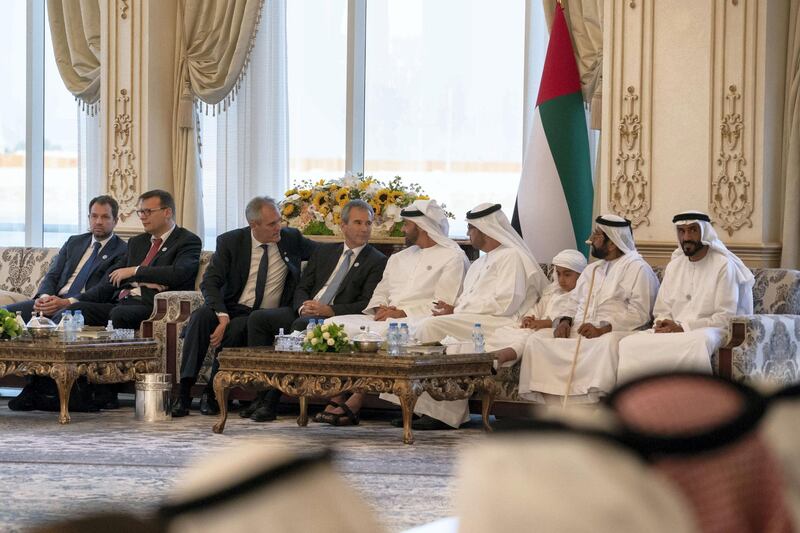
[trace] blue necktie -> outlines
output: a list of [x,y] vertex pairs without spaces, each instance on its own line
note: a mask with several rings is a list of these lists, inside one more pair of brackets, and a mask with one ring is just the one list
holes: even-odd
[[353,254],[352,250],[349,249],[344,252],[344,259],[341,264],[335,275],[322,295],[319,300],[320,303],[328,305],[334,298],[350,267],[351,258]]
[[79,272],[69,289],[65,298],[76,297],[80,295],[92,271],[93,265],[99,253],[101,246],[101,242],[94,242],[93,249],[91,254]]

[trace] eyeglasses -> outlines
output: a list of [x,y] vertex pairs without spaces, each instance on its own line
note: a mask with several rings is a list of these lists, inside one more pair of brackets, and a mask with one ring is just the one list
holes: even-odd
[[149,208],[145,209],[141,209],[135,210],[135,213],[140,217],[145,217],[149,216],[155,212],[158,211],[166,209],[166,207],[158,207],[160,208],[152,209]]

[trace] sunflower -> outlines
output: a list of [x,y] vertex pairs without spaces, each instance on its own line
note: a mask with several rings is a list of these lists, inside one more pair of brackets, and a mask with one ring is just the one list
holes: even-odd
[[333,213],[333,217],[332,219],[334,224],[337,225],[337,226],[341,224],[342,220],[341,219],[341,215],[339,212],[335,212]]
[[303,189],[305,190],[301,190],[297,191],[297,193],[303,201],[304,200],[309,200],[312,194],[312,190]]
[[294,188],[287,190],[285,193],[285,198],[298,193],[296,192],[298,192],[296,188]]
[[350,192],[349,188],[342,188],[337,190],[334,197],[337,203],[342,207],[348,203],[350,199]]
[[295,205],[290,203],[288,203],[283,206],[282,211],[282,215],[287,218],[291,217],[296,214],[295,212],[296,210]]
[[377,203],[381,205],[385,205],[391,197],[392,193],[393,192],[388,189],[383,188],[376,192],[373,198],[373,202]]
[[414,199],[419,200],[430,200],[430,197],[427,195],[419,195]]
[[312,205],[316,208],[317,211],[324,215],[328,213],[330,209],[330,202],[325,192],[318,192],[314,197],[312,201]]
[[375,217],[380,216],[382,209],[382,204],[381,204],[377,201],[377,197],[372,199],[374,200],[369,202],[372,207],[374,211],[374,215],[377,216]]
[[396,203],[404,197],[404,193],[403,192],[398,190],[399,191],[392,191],[390,195],[390,202],[392,203]]
[[370,178],[368,178],[361,181],[358,185],[359,189],[363,191],[364,190],[365,190],[371,185],[374,180]]

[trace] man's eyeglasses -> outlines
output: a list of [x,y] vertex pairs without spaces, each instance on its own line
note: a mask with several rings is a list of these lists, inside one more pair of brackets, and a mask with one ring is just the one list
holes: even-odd
[[166,207],[158,207],[160,208],[150,209],[151,208],[141,209],[135,210],[135,213],[140,217],[145,217],[149,216],[154,212],[166,209]]

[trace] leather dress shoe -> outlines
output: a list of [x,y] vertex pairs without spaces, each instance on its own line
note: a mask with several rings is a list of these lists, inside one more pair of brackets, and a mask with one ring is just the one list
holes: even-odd
[[281,395],[281,392],[275,389],[270,389],[265,394],[263,399],[250,417],[251,420],[258,422],[264,422],[277,420],[276,411]]
[[201,397],[200,404],[200,411],[202,415],[215,416],[219,414],[220,412],[219,404],[213,394],[213,393],[204,392]]
[[183,398],[179,398],[172,404],[171,415],[172,417],[177,418],[188,416],[189,414],[191,403],[191,398],[187,399]]
[[250,418],[257,409],[263,405],[263,399],[258,398],[253,401],[247,406],[240,409],[239,414],[240,418]]
[[32,384],[28,384],[23,389],[18,396],[9,400],[8,405],[9,409],[15,411],[30,411],[35,409],[36,403],[37,392]]

